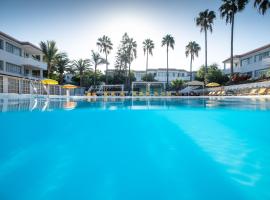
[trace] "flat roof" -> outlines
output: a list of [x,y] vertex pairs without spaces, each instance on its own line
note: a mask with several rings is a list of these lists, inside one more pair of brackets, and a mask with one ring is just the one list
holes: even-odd
[[[146,71],[155,71],[160,70],[165,71],[168,69],[166,68],[150,68]],[[189,71],[182,69],[170,68],[167,70],[172,71],[178,71],[187,72]],[[135,72],[145,72],[145,70],[132,70]]]
[[[245,53],[238,55],[233,56],[233,58],[240,58],[246,56],[250,54],[255,53],[259,51],[261,51],[265,49],[270,48],[270,44],[268,44],[263,46],[262,46],[253,50],[251,50]],[[227,59],[223,61],[223,63],[229,61],[230,59],[231,58],[227,58]]]
[[40,51],[42,51],[40,48],[35,45],[29,42],[21,41],[20,41],[9,35],[5,33],[0,31],[0,35],[2,35],[2,36],[7,38],[21,45],[26,46],[27,46],[27,45],[32,47]]

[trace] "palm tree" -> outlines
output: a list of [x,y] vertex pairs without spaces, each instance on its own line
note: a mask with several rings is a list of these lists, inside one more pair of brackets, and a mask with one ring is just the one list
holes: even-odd
[[167,58],[167,84],[166,89],[168,89],[169,85],[169,75],[168,68],[169,70],[168,56],[169,48],[170,46],[173,50],[174,49],[175,41],[173,37],[169,34],[167,34],[167,35],[163,37],[162,42],[162,47],[165,46],[166,46]]
[[233,38],[234,30],[234,22],[235,14],[243,10],[248,2],[248,0],[222,0],[223,2],[219,9],[222,18],[226,18],[226,21],[227,25],[229,22],[231,25],[231,58],[230,56],[231,78],[233,75],[233,42],[234,36]]
[[258,8],[256,7],[258,7],[259,12],[264,15],[266,12],[270,7],[270,0],[255,0],[254,5],[254,7]]
[[[196,25],[200,27],[200,31],[205,33],[205,77],[207,73],[207,31],[209,30],[211,34],[212,32],[212,28],[214,21],[214,20],[216,17],[215,13],[214,11],[210,11],[207,9],[204,11],[200,12],[198,17],[196,19]],[[205,78],[204,77],[206,83],[206,76]]]
[[123,48],[126,55],[128,59],[128,65],[129,63],[128,70],[128,84],[129,92],[130,94],[131,86],[131,64],[134,59],[136,59],[137,55],[137,43],[133,38],[129,38],[129,37],[126,32],[123,37]]
[[198,54],[201,49],[199,45],[199,43],[198,45],[195,41],[191,41],[186,47],[186,51],[185,52],[187,58],[190,54],[191,59],[190,62],[190,81],[192,81],[192,63],[194,59],[195,56],[198,57]]
[[101,55],[97,52],[95,52],[92,50],[91,58],[91,62],[94,67],[94,90],[96,86],[96,72],[98,65],[105,64],[107,64],[106,60],[100,56]]
[[85,71],[88,70],[91,65],[90,64],[90,60],[88,59],[80,59],[78,60],[74,60],[73,63],[73,69],[74,71],[79,73],[80,79],[80,86],[82,86],[82,78],[84,74]]
[[105,53],[106,67],[106,85],[108,82],[108,78],[107,74],[108,68],[108,63],[109,65],[107,57],[109,53],[110,53],[113,48],[112,45],[113,47],[113,45],[110,38],[109,37],[104,35],[103,37],[99,38],[98,37],[97,45],[99,48],[100,52],[101,52]]
[[184,81],[180,79],[177,79],[172,81],[172,85],[173,89],[175,89],[178,93],[179,91],[182,87],[184,85]]
[[70,62],[70,61],[66,53],[60,53],[56,58],[56,65],[57,71],[59,74],[59,83],[62,84],[63,84],[64,74],[65,72],[70,70],[70,64],[69,66]]
[[47,64],[47,77],[50,78],[52,68],[55,63],[58,51],[57,47],[56,46],[56,42],[54,41],[47,41],[45,42],[41,41],[40,43],[40,47],[42,51],[43,55],[43,59]]
[[147,78],[148,62],[148,58],[149,54],[152,55],[153,55],[154,43],[151,39],[146,39],[143,43],[144,56],[146,53],[146,74],[145,78],[146,76],[146,80],[147,82]]

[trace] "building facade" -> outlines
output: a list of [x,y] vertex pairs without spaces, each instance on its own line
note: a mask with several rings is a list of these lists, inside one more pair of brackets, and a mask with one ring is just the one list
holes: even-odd
[[[270,44],[269,44],[253,50],[240,55],[235,55],[233,61],[233,69],[234,73],[237,73],[251,76],[253,79],[257,79],[261,77],[267,73],[270,69]],[[230,58],[227,59],[223,61],[224,67],[224,74],[230,74]]]
[[[168,76],[169,82],[172,82],[173,80],[180,79],[184,81],[189,81],[190,79],[190,75],[192,75],[192,79],[194,78],[193,73],[191,74],[187,71],[182,69],[178,69],[170,68],[168,71]],[[156,80],[160,82],[166,82],[167,80],[167,69],[165,68],[158,68],[156,69],[149,69],[147,70],[147,74],[153,74]],[[142,79],[145,75],[146,73],[145,69],[144,71],[133,71],[136,79],[136,81],[142,81]]]
[[43,55],[41,49],[32,44],[28,42],[22,42],[0,31],[0,74],[5,75],[22,78],[25,78],[33,80],[38,80],[43,78],[43,70],[47,70],[47,66],[45,62],[43,62]]

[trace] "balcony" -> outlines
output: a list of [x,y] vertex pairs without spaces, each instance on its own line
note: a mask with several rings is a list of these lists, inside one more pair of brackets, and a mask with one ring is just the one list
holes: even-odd
[[38,60],[36,60],[32,58],[26,58],[26,57],[22,59],[22,65],[26,66],[30,66],[35,68],[44,69],[42,70],[47,70],[47,66],[46,63],[42,62]]
[[12,53],[7,52],[4,50],[0,50],[0,56],[1,60],[4,60],[4,62],[8,62],[16,65],[25,66],[29,66],[34,68],[37,69],[47,70],[47,66],[46,63],[42,62],[39,61],[29,57],[29,58],[24,57],[12,54]]

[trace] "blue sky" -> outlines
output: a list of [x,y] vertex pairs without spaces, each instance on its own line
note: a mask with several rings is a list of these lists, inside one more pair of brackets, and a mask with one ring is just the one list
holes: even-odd
[[[184,57],[185,47],[189,41],[195,41],[201,45],[202,50],[194,63],[194,69],[198,69],[204,62],[204,35],[200,33],[200,29],[195,26],[195,18],[199,12],[208,9],[216,11],[217,17],[214,26],[213,32],[208,39],[208,57],[209,63],[218,63],[222,67],[222,60],[226,59],[230,54],[230,26],[226,25],[225,21],[221,19],[218,10],[220,4],[220,0],[189,0],[185,1],[181,0],[172,1],[168,0],[106,0],[62,0],[57,1],[49,0],[45,1],[41,0],[4,0],[1,4],[0,20],[1,18],[0,30],[20,40],[27,41],[37,44],[42,40],[55,40],[60,50],[68,53],[71,59],[86,58],[90,58],[91,49],[97,50],[96,43],[97,38],[105,34],[111,37],[114,47],[114,51],[110,54],[109,59],[111,63],[109,68],[113,68],[115,53],[121,39],[122,35],[126,32],[138,42],[138,57],[132,64],[133,69],[145,69],[145,58],[143,54],[142,45],[143,40],[147,38],[153,39],[155,43],[154,56],[149,59],[149,68],[166,67],[166,49],[161,47],[161,40],[164,35],[168,33],[174,36],[176,43],[174,51],[169,51],[170,67],[174,68],[189,69],[189,58]],[[257,10],[252,7],[253,0],[251,0],[247,8],[236,16],[235,39],[235,54],[240,54],[266,44],[270,44],[270,16],[269,12],[264,16],[258,14]],[[101,66],[102,71],[106,66]]]

